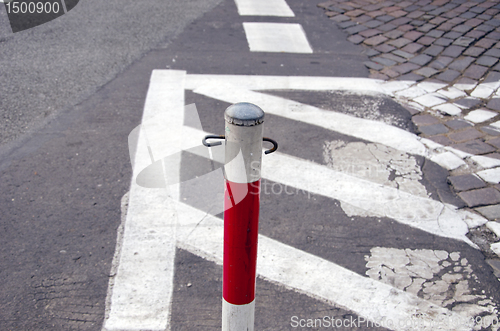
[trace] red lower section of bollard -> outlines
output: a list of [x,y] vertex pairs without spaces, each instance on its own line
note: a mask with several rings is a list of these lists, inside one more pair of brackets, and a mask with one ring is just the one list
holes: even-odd
[[[259,214],[260,192],[260,180],[252,183],[234,183],[226,180],[226,185],[224,201],[224,245],[223,268],[223,296],[226,301],[235,305],[240,305],[247,304],[253,301],[255,297],[255,287]],[[235,197],[240,197],[239,201],[235,201]]]

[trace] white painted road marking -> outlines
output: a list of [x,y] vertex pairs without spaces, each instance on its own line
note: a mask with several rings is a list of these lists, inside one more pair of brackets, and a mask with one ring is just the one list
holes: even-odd
[[[347,309],[367,319],[389,326],[394,330],[414,330],[412,325],[404,325],[405,321],[411,321],[412,317],[422,314],[428,323],[436,323],[434,330],[449,330],[447,322],[452,320],[460,326],[457,330],[466,330],[466,317],[426,301],[411,293],[400,290],[391,286],[360,275],[331,262],[264,236],[260,235],[257,271],[260,277],[313,297]],[[193,253],[220,264],[222,263],[223,222],[219,219],[180,202],[178,206],[179,222],[179,245]]]
[[[125,223],[120,253],[115,256],[120,259],[113,262],[117,270],[108,292],[110,305],[107,309],[108,315],[104,325],[104,330],[165,330],[168,324],[173,285],[176,233],[176,211],[169,204],[179,198],[179,187],[171,186],[169,190],[141,188],[132,180],[130,191],[129,209]],[[147,126],[140,134],[134,162],[134,180],[140,170],[151,164],[150,152],[141,146],[153,145],[153,151],[169,155],[180,151],[179,145],[174,143],[177,131],[183,127],[184,102],[184,86],[185,71],[153,71],[143,114],[143,123]],[[166,122],[170,130],[165,131]],[[170,175],[176,175],[173,170]],[[160,159],[159,155],[154,159]],[[146,129],[148,134],[146,139]]]
[[233,85],[222,84],[218,85],[210,85],[197,88],[194,92],[213,98],[231,103],[239,102],[235,100],[250,100],[261,107],[267,113],[318,126],[333,131],[370,141],[380,143],[408,153],[420,155],[425,155],[426,149],[424,145],[420,142],[417,136],[409,132],[393,126],[381,122],[364,119],[332,111],[325,110],[291,100],[245,89]]
[[[173,268],[176,238],[180,246],[205,258],[220,263],[222,258],[222,221],[179,202],[178,185],[168,192],[152,189],[144,189],[132,183],[130,194],[130,202],[119,259],[112,261],[117,267],[117,273],[110,285],[108,313],[103,330],[162,330],[169,328],[168,323],[173,281]],[[318,298],[322,298],[346,308],[364,317],[380,321],[383,317],[397,322],[408,318],[415,313],[448,317],[461,321],[463,316],[432,304],[414,295],[356,274],[333,263],[265,237],[261,236],[258,272],[265,278]],[[154,161],[182,150],[199,145],[205,133],[199,130],[183,127],[184,97],[184,82],[194,83],[189,74],[185,80],[185,71],[154,70],[143,114],[144,125],[136,154],[134,175],[152,162],[147,146],[152,146]],[[440,223],[440,217],[449,221],[438,226],[447,226],[456,234],[463,230],[455,231],[450,221],[461,223],[465,214],[433,200],[415,196],[337,172],[327,167],[281,154],[276,153],[263,164],[264,177],[335,198],[339,196],[340,190],[325,188],[323,173],[328,172],[327,177],[338,177],[337,185],[344,186],[346,181],[359,184],[357,195],[341,193],[350,198],[340,197],[356,205],[359,193],[364,194],[357,205],[374,213],[386,213],[374,202],[366,206],[366,201],[372,198],[366,195],[366,188],[379,190],[384,198],[394,204],[398,198],[410,206],[424,204],[431,224]],[[302,175],[310,176],[312,187],[306,187],[296,178],[297,168]],[[278,171],[268,174],[265,169],[279,163]],[[214,82],[221,77],[208,76],[201,79],[206,82]],[[324,275],[337,278],[331,283],[325,281]],[[289,263],[293,263],[295,275],[289,273]],[[427,231],[436,231],[436,225],[427,226]],[[396,325],[392,329],[405,330],[410,328]],[[178,175],[178,166],[171,170]],[[184,137],[182,141],[175,139],[180,136]],[[208,90],[199,85],[199,90]]]
[[251,51],[256,52],[274,52],[297,53],[314,53],[307,39],[305,32],[300,24],[282,23],[263,23],[245,22],[243,25],[248,43]]
[[244,16],[268,16],[289,17],[293,17],[295,16],[293,12],[288,5],[285,0],[235,0],[238,10],[239,15]]

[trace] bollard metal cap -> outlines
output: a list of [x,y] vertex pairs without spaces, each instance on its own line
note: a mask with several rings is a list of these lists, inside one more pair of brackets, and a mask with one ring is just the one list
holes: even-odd
[[260,124],[264,122],[264,111],[259,107],[251,103],[241,102],[242,103],[237,103],[230,106],[225,110],[225,120],[229,123],[238,126],[255,126]]

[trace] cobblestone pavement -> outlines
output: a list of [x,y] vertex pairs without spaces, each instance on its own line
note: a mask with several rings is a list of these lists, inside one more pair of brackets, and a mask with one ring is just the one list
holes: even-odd
[[471,238],[486,252],[500,254],[500,243],[496,243],[500,237],[500,132],[500,62],[500,2],[484,0],[422,0],[418,1],[384,0],[333,0],[318,4],[335,23],[346,32],[348,41],[366,46],[369,60],[363,64],[370,69],[370,78],[401,81],[401,89],[393,91],[393,97],[407,106],[422,138],[426,138],[436,144],[426,144],[442,154],[432,160],[450,170],[449,182],[466,206],[481,214],[490,221],[480,226],[471,227]]

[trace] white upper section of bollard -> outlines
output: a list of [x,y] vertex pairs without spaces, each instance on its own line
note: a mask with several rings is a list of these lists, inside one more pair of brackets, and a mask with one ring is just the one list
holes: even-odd
[[226,180],[236,183],[253,183],[261,178],[262,141],[263,137],[263,132],[264,112],[260,107],[250,103],[236,103],[225,110],[225,140],[226,144],[225,151],[225,166],[224,168]]

